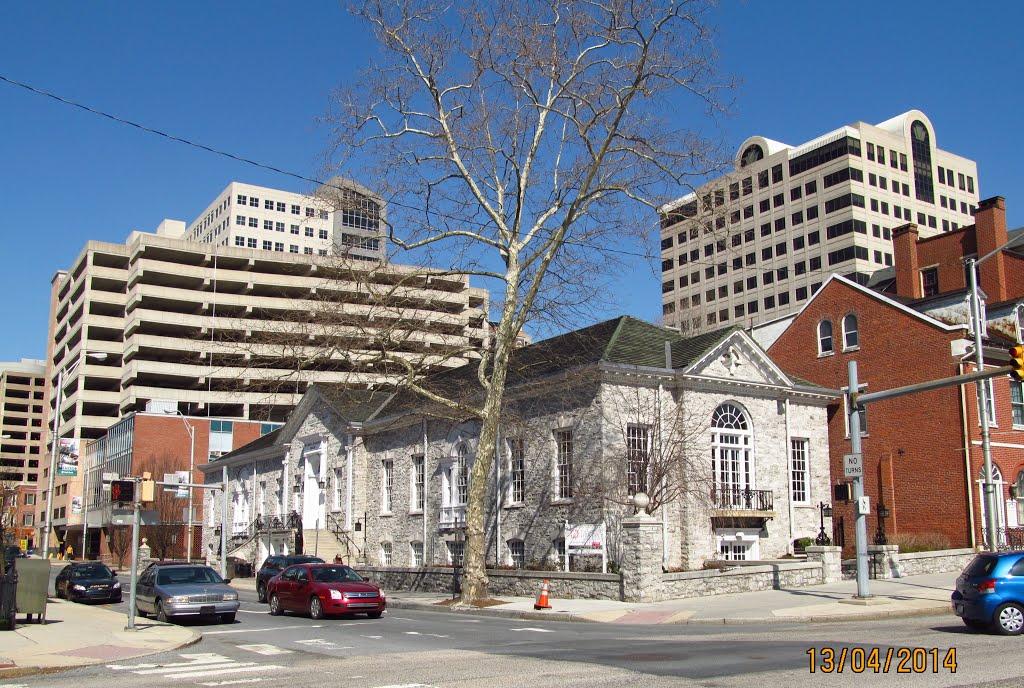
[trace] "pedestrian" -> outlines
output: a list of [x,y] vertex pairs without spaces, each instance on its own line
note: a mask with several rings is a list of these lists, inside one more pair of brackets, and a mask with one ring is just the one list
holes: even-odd
[[341,553],[339,553],[334,556],[334,564],[344,564],[344,562],[340,554]]
[[69,545],[66,549],[66,559],[69,560],[73,560],[73,547]]

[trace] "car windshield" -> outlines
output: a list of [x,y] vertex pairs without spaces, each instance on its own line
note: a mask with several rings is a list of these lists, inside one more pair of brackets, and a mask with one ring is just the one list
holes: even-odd
[[997,561],[997,557],[987,556],[976,556],[964,571],[964,575],[972,577],[977,577],[986,576],[990,574],[994,568]]
[[223,579],[212,569],[207,567],[175,567],[173,568],[161,569],[158,574],[158,585],[183,585],[217,583],[222,583]]
[[360,582],[363,580],[361,576],[348,566],[330,566],[328,567],[317,567],[311,569],[312,576],[314,581],[327,583],[338,582]]
[[112,578],[112,572],[104,565],[98,564],[96,565],[77,567],[72,570],[72,577],[76,579],[107,578]]
[[289,564],[319,563],[324,563],[324,561],[317,557],[309,556],[307,557],[300,556],[288,558]]

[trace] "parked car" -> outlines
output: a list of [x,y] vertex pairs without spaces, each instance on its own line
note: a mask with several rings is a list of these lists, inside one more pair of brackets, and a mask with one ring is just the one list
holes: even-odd
[[256,589],[259,602],[268,602],[267,587],[270,580],[289,566],[296,564],[309,563],[324,563],[323,558],[307,555],[275,555],[267,558],[263,563],[257,573]]
[[206,565],[170,564],[160,566],[151,566],[138,578],[136,590],[136,610],[140,616],[155,615],[159,621],[167,622],[176,617],[189,616],[218,616],[224,624],[234,622],[239,605],[237,592],[227,585],[231,579],[222,579],[218,573]]
[[120,602],[122,598],[121,584],[116,577],[116,573],[100,562],[81,562],[65,566],[58,575],[55,582],[55,592],[57,596],[76,602],[93,601]]
[[977,555],[958,578],[952,597],[953,612],[970,628],[978,630],[993,629],[1004,635],[1016,635],[1024,631],[1024,551],[1000,553],[984,553]]
[[350,567],[338,564],[300,564],[291,566],[270,580],[267,590],[271,615],[281,615],[285,611],[307,612],[312,619],[320,619],[329,614],[365,613],[371,618],[380,618],[386,607],[385,593],[377,586],[368,582]]

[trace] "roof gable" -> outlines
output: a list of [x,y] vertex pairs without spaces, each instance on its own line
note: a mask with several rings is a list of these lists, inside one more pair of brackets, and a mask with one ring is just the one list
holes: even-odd
[[747,332],[734,328],[683,370],[685,375],[751,383],[790,387],[795,386],[794,381],[781,370]]

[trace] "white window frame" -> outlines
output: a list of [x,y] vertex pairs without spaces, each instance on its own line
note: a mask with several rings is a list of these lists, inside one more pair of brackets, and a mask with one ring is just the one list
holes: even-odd
[[[824,319],[818,322],[816,330],[817,338],[818,356],[827,356],[834,355],[835,351],[834,332],[833,324],[830,319]],[[823,332],[826,325],[828,330],[827,335]],[[824,348],[827,340],[828,348]]]
[[[843,337],[843,350],[848,351],[859,350],[859,324],[857,316],[853,313],[849,313],[844,316],[842,321]],[[854,340],[852,344],[850,342],[851,334]],[[852,327],[849,326],[852,320]]]
[[712,462],[712,474],[716,490],[732,493],[755,489],[756,481],[754,463],[752,419],[743,407],[734,402],[725,402],[715,409],[715,415],[726,406],[732,407],[739,414],[733,413],[739,420],[741,427],[731,427],[723,425],[715,425],[714,419],[711,426]]
[[1010,396],[1012,425],[1016,428],[1024,427],[1024,382],[1014,380],[1010,380]]
[[648,492],[651,440],[651,425],[631,423],[626,428],[627,491],[629,495],[634,495],[640,492]]
[[[721,528],[715,530],[716,542],[716,551],[721,559],[729,561],[734,560],[758,560],[760,556],[759,548],[760,538],[756,532],[749,529]],[[727,555],[723,550],[726,545],[731,549]],[[741,551],[744,556],[740,557],[734,556]]]
[[795,437],[790,439],[790,492],[793,503],[798,504],[810,503],[809,464],[810,459],[809,452],[809,439]]
[[342,510],[344,503],[344,497],[343,490],[346,482],[344,476],[344,468],[336,467],[333,472],[334,474],[334,483],[332,511],[336,512]]
[[567,501],[573,499],[573,464],[574,442],[573,431],[569,428],[562,428],[554,431],[553,435],[555,442],[554,483],[553,487],[556,500],[561,501]]
[[446,548],[449,565],[456,566],[463,566],[465,559],[465,542],[461,541],[457,542],[453,541],[446,541]]
[[509,459],[508,470],[509,482],[506,506],[511,505],[522,505],[525,501],[525,447],[524,440],[520,438],[507,438],[506,442]]
[[411,456],[410,479],[410,513],[415,514],[422,513],[425,506],[425,489],[426,485],[425,476],[425,457],[420,454]]
[[389,541],[385,541],[380,543],[380,558],[382,566],[393,566],[394,559],[393,554],[393,544]]
[[525,553],[525,545],[524,541],[518,539],[514,539],[507,542],[509,558],[509,563],[517,569],[524,569],[526,564]]
[[410,544],[410,562],[412,566],[419,567],[424,566],[424,553],[425,555],[424,544],[422,541],[412,541]]
[[390,459],[386,459],[381,462],[382,469],[381,492],[381,514],[391,514],[393,509],[394,485],[394,462]]

